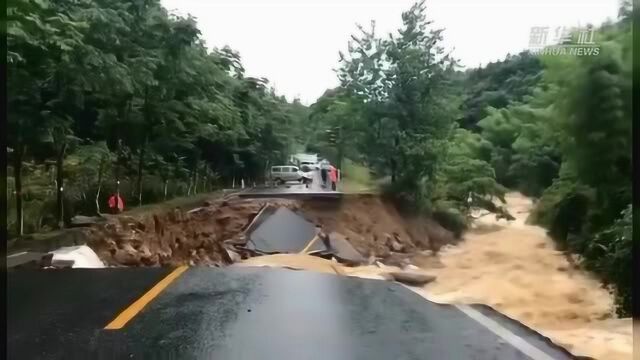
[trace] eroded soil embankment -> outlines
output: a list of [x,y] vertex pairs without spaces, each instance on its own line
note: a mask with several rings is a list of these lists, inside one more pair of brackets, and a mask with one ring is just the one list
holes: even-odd
[[188,211],[184,211],[178,208],[133,216],[110,216],[104,224],[95,225],[86,230],[87,243],[108,266],[152,266],[189,264],[196,265],[222,265],[225,261],[225,251],[222,245],[225,240],[237,240],[243,229],[258,213],[262,207],[267,203],[296,210],[300,205],[293,201],[281,200],[245,200],[234,198],[226,200],[219,199],[205,202],[204,206]]
[[363,256],[398,261],[402,257],[420,250],[437,248],[446,243],[456,241],[451,234],[433,221],[426,220],[419,232],[416,227],[417,221],[408,222],[403,219],[392,205],[374,196],[348,196],[340,200],[316,200],[248,199],[232,198],[207,202],[203,207],[186,212],[176,209],[133,216],[109,216],[106,223],[95,225],[85,230],[86,242],[106,264],[113,266],[152,266],[185,264],[200,265],[222,265],[229,262],[224,246],[224,242],[245,243],[243,231],[246,227],[266,204],[285,207],[295,211],[311,222],[322,227],[324,233],[337,232],[345,236]]

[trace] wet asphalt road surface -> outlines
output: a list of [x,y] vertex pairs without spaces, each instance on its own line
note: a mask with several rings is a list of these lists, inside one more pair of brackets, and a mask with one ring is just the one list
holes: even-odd
[[[17,271],[8,274],[8,315],[7,338],[9,359],[148,359],[367,359],[529,359],[526,355],[453,306],[432,303],[396,283],[281,269],[251,268],[214,268],[196,267],[189,269],[173,282],[120,330],[104,330],[105,325],[168,273],[171,269],[150,268]],[[552,359],[569,359],[568,354],[525,327],[485,307],[482,311]]]
[[[308,186],[295,181],[290,181],[285,184],[274,187],[256,187],[245,190],[239,193],[238,196],[243,197],[265,197],[276,196],[280,197],[285,196],[305,196],[303,195],[318,197],[338,197],[342,195],[340,191],[335,191],[331,190],[331,186],[329,182],[324,188],[319,170],[313,170],[313,178],[312,183]],[[339,182],[338,184],[338,190],[339,190]]]

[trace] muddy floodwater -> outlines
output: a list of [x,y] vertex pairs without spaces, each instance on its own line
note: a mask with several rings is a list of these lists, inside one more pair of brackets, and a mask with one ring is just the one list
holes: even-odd
[[494,216],[488,215],[478,219],[474,229],[465,235],[465,241],[458,245],[445,248],[440,253],[441,266],[428,268],[429,272],[437,276],[437,280],[416,291],[430,300],[442,303],[478,303],[487,304],[538,331],[578,356],[587,356],[603,360],[632,359],[633,340],[631,319],[619,319],[614,316],[612,296],[594,277],[570,264],[564,254],[554,249],[553,241],[547,236],[543,228],[526,224],[525,221],[532,207],[532,201],[518,193],[509,193],[506,199],[509,210],[517,219],[510,222],[503,220],[496,221]]

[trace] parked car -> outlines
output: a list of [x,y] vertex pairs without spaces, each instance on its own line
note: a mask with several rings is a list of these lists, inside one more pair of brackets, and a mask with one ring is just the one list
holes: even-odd
[[272,166],[270,176],[272,181],[278,184],[284,183],[288,181],[302,181],[304,174],[297,166],[284,165],[280,166]]

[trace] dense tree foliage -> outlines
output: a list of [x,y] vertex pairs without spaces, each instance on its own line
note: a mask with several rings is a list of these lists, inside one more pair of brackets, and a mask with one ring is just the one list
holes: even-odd
[[478,122],[487,115],[487,107],[498,109],[506,107],[512,103],[520,101],[530,94],[542,77],[542,64],[538,57],[527,52],[523,52],[517,55],[508,55],[504,60],[488,64],[484,67],[468,70],[464,80],[464,98],[462,108],[463,114],[459,121],[461,126],[468,129],[477,129]]
[[[624,18],[616,24],[605,24],[598,30],[601,51],[599,56],[589,57],[545,58],[548,81],[558,85],[554,105],[556,120],[554,125],[561,140],[558,147],[563,157],[562,166],[567,168],[566,174],[560,174],[558,188],[565,186],[571,190],[566,197],[553,196],[553,192],[543,192],[543,205],[552,208],[556,216],[550,219],[551,230],[559,233],[558,240],[566,242],[569,248],[584,255],[587,266],[601,273],[608,282],[618,285],[620,312],[630,313],[631,265],[631,205],[632,201],[631,184],[632,171],[631,154],[632,100],[631,91],[632,51],[631,24]],[[563,221],[564,209],[583,215],[574,221],[570,229]],[[571,199],[582,199],[574,209],[569,204]]]
[[30,220],[30,232],[47,223],[47,214],[51,213],[51,189],[57,193],[52,224],[60,227],[76,211],[99,211],[109,193],[122,192],[128,202],[137,205],[158,199],[210,190],[214,185],[239,183],[241,178],[251,181],[261,178],[267,165],[283,160],[302,134],[294,132],[292,125],[304,123],[309,110],[298,102],[290,103],[269,89],[267,80],[245,76],[239,55],[229,48],[207,50],[193,18],[170,15],[156,0],[118,1],[88,0],[22,0],[8,3],[7,15],[8,106],[10,162],[10,196],[15,204],[13,227],[16,234],[23,234],[24,200],[29,201]]
[[[471,145],[458,141],[461,133],[456,122],[460,112],[462,75],[457,69],[456,61],[449,56],[440,45],[443,29],[433,29],[427,17],[424,2],[420,2],[402,14],[403,25],[396,33],[382,38],[375,33],[375,22],[369,29],[359,26],[359,35],[354,35],[349,43],[347,54],[341,54],[341,65],[337,72],[342,86],[326,93],[312,107],[311,119],[321,119],[320,133],[337,129],[338,159],[346,155],[367,165],[380,177],[389,176],[390,188],[398,198],[413,206],[428,210],[439,207],[461,210],[466,207],[466,200],[471,192],[479,197],[487,195],[500,197],[505,190],[496,183],[494,173],[487,159],[473,159]],[[442,186],[448,182],[460,180],[462,174],[469,177],[451,186]]]

